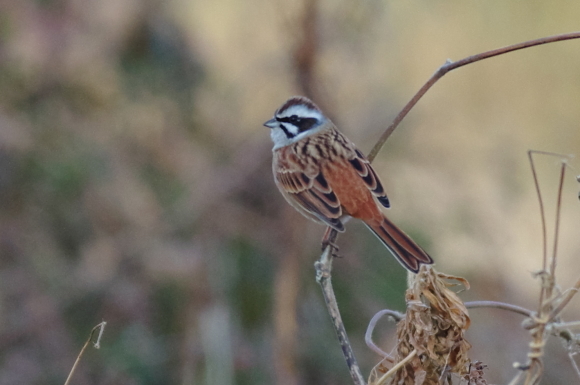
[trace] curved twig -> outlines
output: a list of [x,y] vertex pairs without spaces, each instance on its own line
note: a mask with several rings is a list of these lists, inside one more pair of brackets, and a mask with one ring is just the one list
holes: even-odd
[[372,162],[390,135],[414,106],[429,89],[442,77],[447,73],[460,67],[485,59],[522,49],[554,42],[580,38],[580,31],[564,34],[541,38],[512,45],[473,55],[457,61],[448,60],[438,69],[405,106],[383,133],[369,154],[368,159]]
[[417,351],[415,348],[409,355],[400,361],[394,366],[386,373],[376,382],[377,385],[381,385],[386,379],[392,375],[414,357],[417,355]]
[[550,316],[549,321],[553,321],[560,314],[570,301],[573,297],[575,295],[580,291],[580,278],[573,287],[567,291],[566,295],[563,296],[563,298],[556,308],[553,310],[551,315]]
[[372,334],[377,323],[384,315],[389,315],[395,322],[399,322],[400,320],[404,319],[405,315],[399,312],[393,310],[385,309],[375,314],[370,321],[365,334],[365,341],[368,347],[388,361],[394,362],[394,358],[389,354],[385,352],[381,349],[373,342],[372,338]]
[[94,335],[97,329],[100,329],[98,334],[97,339],[93,344],[94,348],[99,349],[100,347],[100,341],[105,327],[107,323],[104,321],[93,327],[91,331],[87,340],[83,346],[74,363],[64,384],[64,385],[68,385],[79,363],[81,358],[89,344],[91,343]]
[[501,302],[493,301],[472,301],[470,302],[465,302],[464,304],[468,309],[477,308],[495,308],[503,310],[506,310],[529,317],[533,316],[534,312],[525,308],[519,306]]

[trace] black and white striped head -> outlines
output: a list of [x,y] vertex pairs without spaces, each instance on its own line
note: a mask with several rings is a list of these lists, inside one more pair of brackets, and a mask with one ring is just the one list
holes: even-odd
[[273,118],[264,123],[264,126],[271,128],[271,137],[274,144],[274,150],[294,143],[325,128],[325,124],[328,120],[321,111],[312,101],[305,97],[296,96],[287,100],[275,113]]

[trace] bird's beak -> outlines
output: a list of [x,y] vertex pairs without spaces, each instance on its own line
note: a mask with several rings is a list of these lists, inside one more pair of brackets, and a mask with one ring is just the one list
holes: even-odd
[[278,123],[274,117],[263,124],[265,126],[271,128],[275,128],[278,124]]

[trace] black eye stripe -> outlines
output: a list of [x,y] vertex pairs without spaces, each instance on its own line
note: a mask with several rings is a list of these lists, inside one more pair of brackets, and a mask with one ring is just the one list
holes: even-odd
[[279,122],[290,123],[294,124],[295,123],[300,122],[301,119],[297,118],[294,115],[290,117],[284,117],[280,118],[278,117],[275,119]]
[[310,129],[318,123],[318,119],[309,117],[298,117],[295,115],[288,117],[276,117],[276,120],[281,123],[287,123],[296,126],[299,132],[304,132]]

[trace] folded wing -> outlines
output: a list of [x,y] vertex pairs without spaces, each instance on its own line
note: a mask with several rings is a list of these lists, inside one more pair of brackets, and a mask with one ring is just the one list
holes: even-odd
[[276,173],[276,180],[282,186],[288,197],[304,209],[329,226],[341,232],[344,232],[344,226],[340,220],[342,213],[341,203],[327,182],[322,173],[319,172],[315,175],[308,175],[302,171],[294,170],[284,170]]

